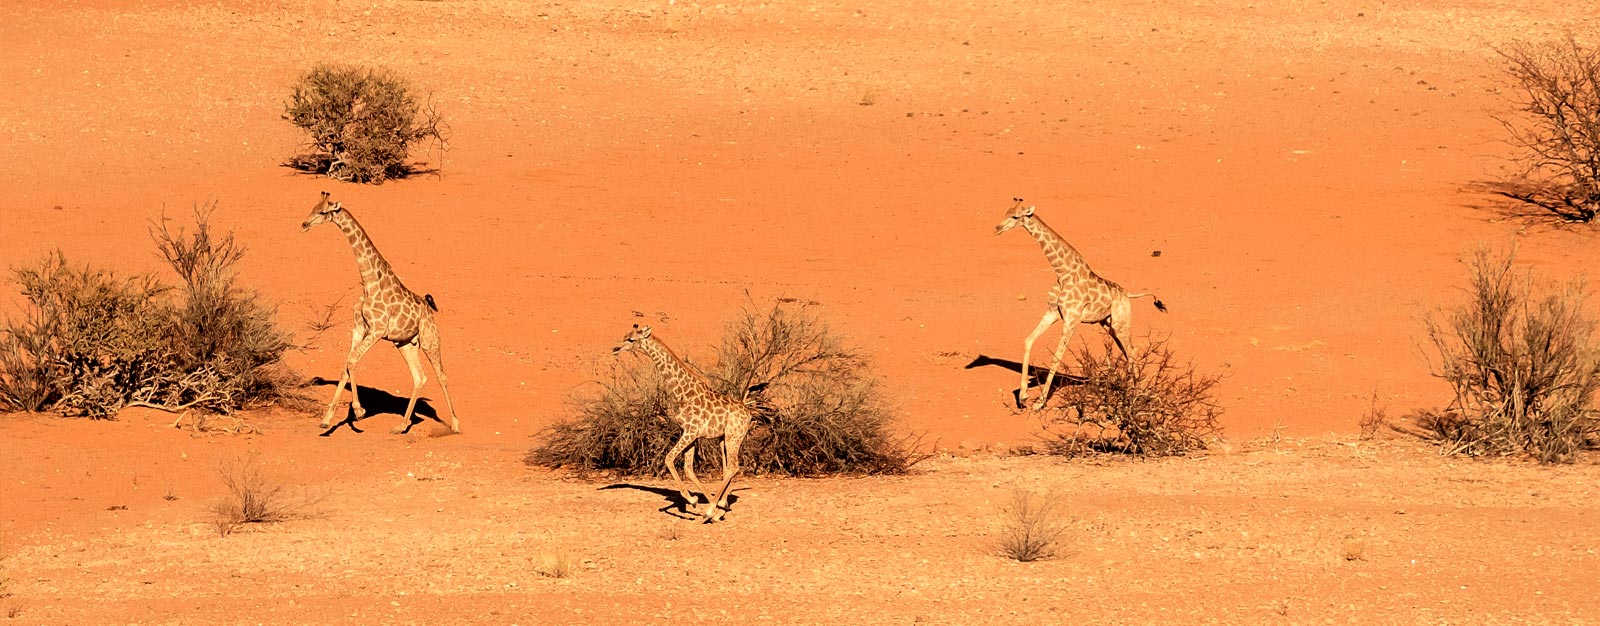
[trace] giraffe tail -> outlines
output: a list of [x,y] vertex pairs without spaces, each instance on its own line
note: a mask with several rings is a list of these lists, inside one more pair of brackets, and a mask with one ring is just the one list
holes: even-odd
[[1138,293],[1136,294],[1129,294],[1128,296],[1129,300],[1144,297],[1152,297],[1154,306],[1157,310],[1163,312],[1167,311],[1166,305],[1157,297],[1152,293]]
[[[424,294],[424,300],[428,307],[432,310],[438,312],[439,310],[431,294]],[[1159,302],[1157,306],[1161,306]]]

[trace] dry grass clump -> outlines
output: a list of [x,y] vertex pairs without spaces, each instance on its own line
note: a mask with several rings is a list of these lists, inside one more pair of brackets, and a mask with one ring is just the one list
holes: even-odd
[[1076,350],[1081,369],[1081,382],[1073,382],[1056,392],[1052,403],[1058,411],[1048,419],[1055,425],[1070,426],[1072,431],[1047,444],[1052,453],[1070,456],[1109,452],[1152,457],[1181,455],[1206,448],[1206,439],[1218,432],[1221,409],[1211,393],[1220,378],[1197,373],[1192,362],[1178,362],[1165,341],[1149,341],[1130,350],[1126,359],[1108,343],[1100,352],[1084,346]]
[[272,524],[301,516],[307,507],[314,503],[313,499],[273,481],[262,472],[254,455],[219,463],[218,473],[228,493],[225,499],[212,506],[213,524],[220,536],[227,537],[246,524]]
[[532,566],[535,572],[542,577],[560,579],[568,577],[572,569],[571,558],[565,550],[551,546],[544,546],[532,558]]
[[1435,374],[1450,384],[1456,397],[1445,409],[1418,413],[1413,419],[1422,434],[1439,442],[1443,451],[1450,454],[1501,455],[1524,453],[1544,463],[1572,462],[1580,451],[1600,448],[1600,420],[1595,409],[1595,393],[1600,387],[1600,351],[1594,343],[1595,320],[1584,310],[1584,282],[1578,279],[1556,287],[1535,282],[1531,272],[1514,269],[1515,250],[1502,254],[1480,247],[1467,263],[1471,282],[1467,301],[1449,310],[1436,310],[1424,318],[1427,335],[1438,356]]
[[[811,307],[781,301],[766,311],[746,310],[726,327],[716,365],[705,376],[715,390],[746,401],[755,415],[755,423],[742,448],[741,466],[751,472],[803,476],[834,474],[901,474],[923,458],[913,441],[893,435],[894,415],[864,356],[847,348]],[[660,459],[682,430],[668,420],[669,400],[652,364],[640,359],[618,364],[595,391],[581,392],[568,399],[574,416],[547,429],[525,459],[529,464],[582,470],[607,470],[629,475],[660,475],[666,471]],[[697,467],[716,472],[721,455],[708,447],[697,452]]]
[[1600,47],[1586,46],[1570,34],[1559,42],[1541,43],[1516,42],[1498,51],[1507,63],[1505,71],[1511,82],[1518,115],[1499,119],[1520,153],[1512,159],[1518,167],[1514,176],[1500,184],[1499,193],[1546,211],[1550,215],[1567,222],[1592,222],[1600,210]]
[[1060,554],[1062,537],[1067,527],[1059,518],[1059,498],[1052,494],[1038,494],[1023,490],[1014,491],[1012,504],[1004,512],[1004,521],[999,540],[999,549],[1001,554],[1020,562],[1030,562],[1052,558]]
[[366,183],[381,183],[388,179],[405,177],[415,171],[408,161],[411,149],[417,144],[432,139],[442,147],[445,142],[440,115],[430,106],[420,104],[407,81],[387,70],[340,64],[321,64],[299,78],[286,105],[286,118],[309,134],[313,154],[292,158],[291,165],[339,180]]
[[195,232],[172,231],[164,221],[150,229],[158,249],[183,282],[174,289],[147,275],[124,277],[107,270],[70,264],[59,250],[13,272],[27,303],[20,317],[7,319],[0,327],[0,406],[25,411],[51,410],[94,418],[110,418],[125,406],[136,405],[175,410],[190,408],[221,411],[295,399],[291,374],[282,366],[282,356],[292,345],[287,334],[276,328],[275,311],[250,290],[237,286],[233,267],[245,252],[230,233],[216,238],[207,220],[211,208],[197,208]]

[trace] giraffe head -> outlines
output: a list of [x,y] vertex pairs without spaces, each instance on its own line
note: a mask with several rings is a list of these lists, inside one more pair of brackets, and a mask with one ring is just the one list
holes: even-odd
[[322,191],[321,199],[313,208],[310,214],[302,224],[302,233],[317,225],[330,220],[332,215],[342,210],[341,202],[330,202],[330,192]]
[[634,324],[632,330],[622,339],[620,343],[613,348],[613,354],[634,350],[636,343],[650,336],[651,330],[650,326],[641,326]]
[[1000,235],[1014,227],[1031,219],[1034,213],[1035,207],[1031,205],[1024,206],[1024,201],[1020,198],[1014,198],[1014,204],[1011,208],[1007,210],[1005,217],[1001,223],[997,225],[995,234]]

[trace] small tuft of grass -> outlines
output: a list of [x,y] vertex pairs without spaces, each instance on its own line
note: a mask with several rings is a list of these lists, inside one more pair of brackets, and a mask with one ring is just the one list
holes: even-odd
[[1342,559],[1349,562],[1362,561],[1366,560],[1367,542],[1365,538],[1354,535],[1346,535],[1341,548],[1340,555]]
[[568,578],[572,569],[571,558],[566,551],[554,546],[544,546],[532,558],[532,564],[534,571],[542,577],[560,579]]
[[253,455],[220,463],[218,473],[229,494],[224,500],[212,506],[213,524],[220,536],[226,537],[247,524],[271,524],[299,517],[313,501],[268,478],[262,471]]
[[1023,490],[1014,492],[1012,505],[1005,510],[1004,524],[1000,537],[1000,553],[1019,562],[1030,562],[1052,558],[1061,553],[1061,539],[1067,527],[1059,519],[1058,510],[1059,498],[1052,494],[1038,494]]

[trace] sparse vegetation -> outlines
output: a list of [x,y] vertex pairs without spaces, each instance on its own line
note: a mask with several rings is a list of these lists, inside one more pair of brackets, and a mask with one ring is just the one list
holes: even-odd
[[1375,391],[1370,398],[1368,410],[1363,414],[1359,422],[1361,440],[1370,440],[1376,438],[1381,432],[1394,428],[1390,418],[1387,407],[1380,404],[1378,395]]
[[269,524],[288,520],[301,515],[313,500],[269,479],[261,470],[254,455],[221,462],[217,471],[228,492],[226,498],[212,506],[213,524],[220,536],[227,537],[246,524]]
[[1072,428],[1049,443],[1050,452],[1070,456],[1100,451],[1145,456],[1176,456],[1206,448],[1206,438],[1219,431],[1218,418],[1222,411],[1211,393],[1219,378],[1197,373],[1192,362],[1180,364],[1164,341],[1153,341],[1131,348],[1125,361],[1109,343],[1100,352],[1081,346],[1075,351],[1083,380],[1058,390],[1051,404],[1059,411],[1051,419],[1055,424]]
[[349,65],[323,64],[315,67],[299,79],[286,106],[286,118],[309,134],[313,154],[296,157],[290,165],[341,180],[364,183],[381,183],[387,179],[404,177],[414,172],[414,166],[409,160],[412,147],[431,139],[442,148],[445,144],[444,125],[437,111],[418,102],[408,82],[388,70]]
[[561,579],[568,577],[571,571],[571,558],[564,550],[551,546],[544,546],[532,558],[532,564],[534,571],[543,577]]
[[1425,318],[1426,332],[1438,356],[1435,374],[1450,384],[1456,397],[1445,409],[1421,412],[1413,418],[1423,434],[1439,442],[1446,454],[1501,455],[1524,453],[1544,463],[1571,462],[1580,451],[1600,447],[1600,421],[1595,410],[1595,393],[1600,387],[1600,351],[1594,343],[1595,320],[1584,310],[1584,282],[1576,279],[1556,288],[1536,281],[1530,272],[1515,269],[1515,250],[1502,254],[1480,247],[1468,262],[1470,283],[1467,301],[1449,310],[1436,310]]
[[1513,145],[1521,150],[1514,160],[1518,167],[1512,177],[1498,185],[1498,193],[1535,207],[1565,222],[1592,222],[1600,210],[1600,47],[1586,46],[1570,34],[1561,41],[1541,44],[1518,42],[1498,50],[1507,64],[1506,73],[1512,84],[1517,115],[1499,118]]
[[1351,562],[1367,560],[1367,542],[1365,538],[1355,535],[1346,535],[1341,547],[1340,555],[1343,560]]
[[109,419],[125,406],[136,405],[175,410],[190,408],[225,412],[253,405],[294,400],[292,375],[280,364],[283,354],[292,347],[288,336],[276,327],[274,310],[251,291],[237,285],[233,268],[245,252],[230,233],[215,238],[207,220],[212,207],[196,208],[196,231],[171,230],[164,220],[150,229],[159,251],[182,281],[175,289],[148,275],[125,277],[106,270],[70,264],[60,251],[45,255],[40,261],[14,270],[13,277],[28,302],[20,318],[7,319],[0,331],[0,406],[25,411],[53,410],[66,414]]
[[1058,555],[1061,549],[1060,541],[1067,527],[1059,520],[1058,509],[1059,500],[1055,495],[1019,490],[1014,493],[1011,506],[1005,510],[1004,524],[1001,531],[999,549],[1003,555],[1020,562],[1030,562],[1052,558]]
[[[894,417],[863,355],[844,347],[841,338],[833,333],[810,306],[781,301],[766,311],[747,309],[726,328],[716,364],[706,377],[717,391],[748,402],[757,419],[743,447],[745,471],[805,476],[833,474],[901,474],[923,458],[912,439],[897,438],[891,431]],[[681,431],[667,419],[669,400],[650,364],[637,359],[619,363],[597,389],[568,399],[574,416],[547,429],[525,459],[530,464],[590,471],[603,470],[627,474],[659,475],[665,471],[660,459]],[[705,447],[697,453],[697,466],[712,472],[720,463],[720,453]]]

